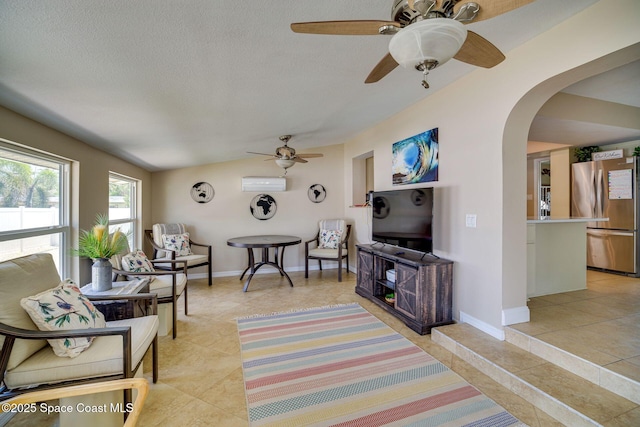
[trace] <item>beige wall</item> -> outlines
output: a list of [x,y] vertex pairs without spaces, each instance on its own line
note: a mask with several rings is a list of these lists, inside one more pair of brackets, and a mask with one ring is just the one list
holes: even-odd
[[[391,188],[391,154],[391,143],[438,126],[440,143],[440,180],[435,184],[434,250],[437,254],[454,261],[454,310],[457,318],[470,322],[499,337],[502,325],[521,315],[528,316],[526,305],[526,145],[529,127],[536,113],[551,96],[572,83],[639,58],[640,31],[630,11],[639,12],[639,3],[631,0],[604,0],[518,48],[506,53],[507,60],[491,70],[478,69],[444,89],[433,88],[433,94],[411,107],[411,114],[401,113],[358,135],[345,145],[345,187],[350,188],[351,158],[374,149],[376,191]],[[477,214],[477,228],[465,228],[465,214]],[[607,10],[628,10],[625,16],[607,16]],[[355,221],[361,214],[352,208],[347,212]],[[367,226],[359,220],[357,230],[366,230]]]
[[[115,172],[141,181],[141,200],[142,228],[150,225],[150,213],[147,208],[151,202],[151,176],[149,172],[111,155],[96,149],[82,142],[0,106],[0,137],[13,142],[65,158],[72,161],[71,182],[71,196],[73,208],[71,221],[73,246],[77,247],[78,229],[90,229],[94,222],[97,214],[108,212],[108,172]],[[91,282],[90,261],[86,259],[79,260],[75,257],[71,257],[71,278],[82,284]],[[141,241],[142,235],[136,236]]]
[[[194,240],[213,245],[215,275],[239,275],[246,266],[247,259],[246,250],[227,246],[226,242],[229,238],[248,235],[273,234],[295,235],[305,239],[311,239],[317,231],[317,224],[320,219],[336,218],[344,216],[343,157],[343,145],[333,145],[300,151],[323,153],[324,157],[311,159],[305,164],[298,164],[287,171],[287,191],[269,193],[277,202],[277,211],[274,217],[268,220],[256,220],[249,211],[250,202],[258,193],[241,191],[241,177],[246,176],[280,176],[284,171],[273,163],[260,156],[251,159],[234,161],[153,173],[153,179],[152,222],[182,222],[187,224]],[[215,192],[214,200],[205,204],[198,204],[191,199],[190,190],[193,184],[200,181],[206,181],[213,185]],[[304,245],[298,245],[285,249],[285,266],[289,271],[304,268]],[[328,194],[322,203],[312,203],[306,193],[312,184],[322,184]],[[274,272],[272,268],[266,267],[261,272]],[[312,262],[313,267],[317,267],[317,262]]]

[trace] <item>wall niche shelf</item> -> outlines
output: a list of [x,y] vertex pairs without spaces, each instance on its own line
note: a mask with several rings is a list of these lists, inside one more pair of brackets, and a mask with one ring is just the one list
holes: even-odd
[[[453,323],[452,314],[452,281],[453,261],[428,256],[422,257],[421,253],[400,250],[397,246],[357,245],[357,257],[358,263],[356,293],[370,300],[401,320],[411,329],[422,335],[427,334],[435,327]],[[395,270],[395,282],[387,280],[387,270]],[[394,293],[395,301],[388,301],[388,295]]]

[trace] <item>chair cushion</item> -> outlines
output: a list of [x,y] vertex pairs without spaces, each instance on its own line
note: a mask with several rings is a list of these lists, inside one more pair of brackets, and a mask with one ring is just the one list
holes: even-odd
[[[20,304],[21,299],[55,287],[60,284],[60,278],[51,254],[39,253],[6,261],[0,263],[0,277],[2,277],[2,285],[0,285],[0,322],[22,329],[37,330],[36,326]],[[8,370],[13,368],[47,345],[46,340],[19,340],[15,341],[8,364]],[[4,341],[4,337],[0,337],[0,346]]]
[[[54,288],[29,297],[23,298],[20,303],[39,329],[43,331],[51,331],[93,328],[104,328],[106,323],[103,315],[80,291],[73,281],[67,279]],[[93,337],[53,339],[48,340],[56,356],[74,358],[92,345]]]
[[[26,385],[52,383],[87,378],[123,374],[122,347],[122,338],[118,336],[110,336],[108,337],[96,337],[90,348],[83,352],[76,359],[57,357],[49,346],[47,346],[31,356],[16,367],[6,372],[5,381],[9,388],[21,387]],[[159,324],[158,317],[154,315],[110,322],[106,322],[106,327],[130,326],[132,331],[132,367],[137,366],[151,344],[157,333]]]
[[169,250],[176,251],[176,256],[187,256],[192,254],[189,237],[189,233],[185,233],[179,234],[162,234],[163,246],[164,248]]
[[[192,255],[182,256],[176,257],[176,261],[185,261],[188,267],[195,265],[206,263],[208,262],[208,256],[199,254],[190,254]],[[167,263],[155,262],[154,265],[156,268],[163,269],[171,269],[171,264]],[[179,265],[176,269],[181,269],[183,265]],[[157,259],[153,261],[157,261],[161,259]]]
[[[158,298],[168,297],[172,297],[173,293],[172,285],[173,281],[172,275],[160,275],[155,277],[157,279],[150,283],[149,292],[156,294]],[[179,273],[176,277],[176,295],[181,295],[185,288],[187,283],[187,278],[185,274]]]
[[320,248],[333,249],[337,249],[340,244],[341,240],[342,232],[339,230],[333,230],[321,229],[319,235],[319,243],[318,247]]
[[[309,257],[313,257],[327,259],[338,259],[338,249],[315,248],[309,250]],[[346,257],[347,253],[347,249],[343,248],[342,253],[342,257]]]

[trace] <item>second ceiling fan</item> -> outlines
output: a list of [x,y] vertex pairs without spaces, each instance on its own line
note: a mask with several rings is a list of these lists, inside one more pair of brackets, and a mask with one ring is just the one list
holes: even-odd
[[426,78],[429,71],[443,64],[452,58],[469,64],[486,68],[490,68],[502,62],[505,58],[498,48],[475,32],[466,30],[463,24],[489,19],[530,3],[535,0],[481,0],[477,2],[454,0],[393,0],[391,21],[375,20],[357,20],[291,23],[291,29],[297,33],[340,35],[393,35],[389,45],[389,51],[367,76],[365,83],[373,83],[380,80],[400,65],[406,68],[415,68],[423,73],[424,77],[422,83],[425,88],[429,87]]
[[247,152],[250,154],[256,154],[271,157],[267,160],[274,160],[276,164],[285,170],[285,176],[288,169],[297,163],[307,163],[306,158],[314,158],[323,157],[323,154],[317,153],[312,153],[296,154],[296,150],[292,147],[288,146],[288,142],[293,137],[290,135],[283,135],[278,138],[285,144],[279,147],[275,150],[275,154],[270,154],[254,152]]

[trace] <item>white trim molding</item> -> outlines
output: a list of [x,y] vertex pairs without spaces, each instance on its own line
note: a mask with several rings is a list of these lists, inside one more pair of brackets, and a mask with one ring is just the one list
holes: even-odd
[[505,326],[520,323],[530,322],[530,312],[527,306],[522,306],[518,307],[512,308],[502,310],[502,325]]
[[505,331],[501,328],[497,328],[485,322],[475,318],[461,311],[460,312],[460,321],[463,323],[467,323],[476,328],[490,335],[499,340],[504,341],[505,339]]

